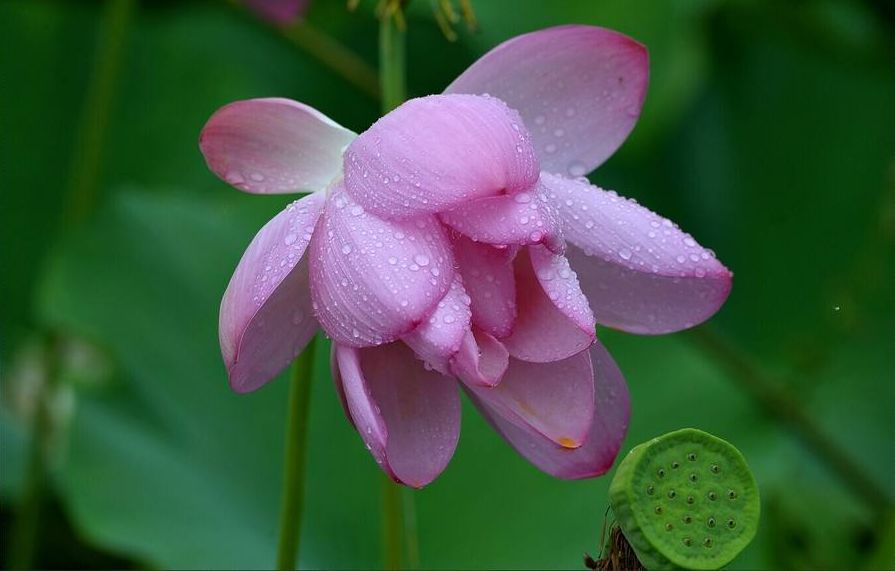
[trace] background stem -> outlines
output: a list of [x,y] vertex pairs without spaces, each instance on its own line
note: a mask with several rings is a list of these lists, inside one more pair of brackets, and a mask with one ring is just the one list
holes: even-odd
[[310,342],[294,364],[290,381],[289,407],[284,458],[284,471],[279,544],[277,559],[277,568],[282,571],[295,569],[299,551],[301,528],[301,519],[304,502],[306,455],[306,438],[308,423],[311,382],[316,336]]
[[136,8],[136,0],[108,0],[104,7],[94,59],[94,63],[80,117],[73,155],[68,196],[63,215],[63,226],[67,231],[84,221],[94,209],[99,197],[99,180],[101,172],[102,152],[123,58],[126,41]]
[[788,428],[845,484],[874,511],[880,511],[892,506],[892,496],[869,477],[864,469],[854,461],[848,453],[826,434],[824,430],[785,388],[784,384],[776,382],[766,376],[758,364],[754,363],[748,355],[742,352],[708,327],[699,327],[687,333],[690,339],[711,358],[722,366],[730,375],[761,407],[769,415]]

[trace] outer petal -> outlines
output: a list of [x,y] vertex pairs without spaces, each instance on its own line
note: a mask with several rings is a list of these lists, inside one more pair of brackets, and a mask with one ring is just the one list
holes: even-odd
[[560,219],[540,184],[528,191],[519,192],[513,195],[503,195],[484,198],[465,203],[443,212],[439,216],[444,223],[475,241],[493,245],[525,245],[544,244],[552,250],[561,252],[565,246],[561,236]]
[[517,258],[515,269],[517,292],[518,316],[512,333],[504,342],[511,355],[518,359],[533,362],[550,362],[567,358],[587,348],[595,339],[595,322],[586,299],[580,289],[576,275],[563,256],[555,255],[539,245],[528,249]]
[[530,142],[530,137],[517,113],[495,98],[464,95],[440,95],[410,100],[379,120],[348,147],[345,154],[345,180],[348,191],[359,204],[384,218],[398,219],[436,212],[479,198],[527,190],[537,181],[539,166]]
[[199,145],[209,167],[221,179],[243,191],[263,194],[321,190],[341,173],[342,150],[357,136],[313,108],[288,99],[267,98],[234,102],[221,108],[209,120],[201,132]]
[[509,355],[504,345],[488,333],[480,330],[467,331],[459,351],[453,356],[450,362],[451,373],[470,386],[489,387],[495,387],[501,382],[509,364]]
[[449,242],[441,226],[432,215],[406,221],[388,222],[373,215],[351,200],[340,184],[331,190],[318,231],[311,243],[311,289],[317,317],[327,334],[341,344],[358,347],[382,344],[393,340],[417,327],[431,312],[448,291],[454,277],[453,260]]
[[471,299],[472,319],[474,324],[495,337],[505,337],[511,332],[516,316],[516,295],[512,261],[516,251],[511,248],[498,249],[487,245],[477,244],[460,235],[453,240],[454,252],[458,268]]
[[648,82],[648,55],[645,47],[624,35],[602,28],[579,25],[570,25],[546,29],[515,37],[492,49],[463,73],[446,89],[447,93],[488,93],[504,100],[511,107],[519,111],[530,130],[543,169],[551,172],[581,176],[594,169],[614,153],[631,131],[640,113]]
[[475,396],[478,406],[488,409],[490,416],[494,416],[526,430],[532,430],[563,448],[579,448],[584,442],[590,429],[594,413],[594,374],[588,352],[581,352],[564,360],[548,363],[530,363],[512,359],[501,383],[493,388],[484,388],[468,385],[468,391]]
[[290,205],[262,228],[247,248],[230,281],[221,303],[219,323],[220,342],[231,386],[236,392],[248,392],[259,388],[289,364],[316,332],[318,324],[313,316],[308,280],[307,260],[303,257],[323,207],[324,197],[320,194],[311,194]]
[[404,343],[394,343],[376,348],[358,349],[337,345],[335,349],[342,389],[352,421],[376,460],[387,474],[400,483],[419,488],[431,482],[443,471],[453,454],[459,437],[460,423],[460,398],[453,380],[438,373],[426,370]]
[[402,340],[413,349],[417,356],[422,359],[427,366],[447,375],[450,375],[448,365],[450,358],[459,351],[465,336],[470,330],[471,319],[470,300],[457,274],[449,290],[428,318],[409,334],[403,336]]
[[524,457],[544,472],[563,479],[580,479],[602,475],[610,469],[621,447],[627,430],[630,413],[629,394],[621,373],[609,354],[601,344],[595,343],[589,352],[593,364],[595,388],[594,415],[584,445],[575,449],[564,448],[547,439],[532,428],[519,426],[498,415],[474,393],[470,392],[470,396],[479,410],[498,432]]
[[578,248],[570,247],[568,255],[600,323],[612,327],[635,333],[662,334],[690,327],[707,319],[719,309],[730,293],[732,273],[715,258],[714,253],[702,247],[670,221],[629,200],[581,181],[544,174],[543,178],[562,214],[565,236]]

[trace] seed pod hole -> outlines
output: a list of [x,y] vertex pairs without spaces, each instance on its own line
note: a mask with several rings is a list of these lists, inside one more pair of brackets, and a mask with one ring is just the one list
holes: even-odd
[[727,522],[727,526],[729,529],[733,529],[736,527],[736,523],[735,520],[731,519],[730,518]]
[[686,546],[688,547],[692,545],[692,539],[688,537],[684,537],[682,540],[682,543]]
[[707,495],[707,496],[710,501],[714,501],[717,499],[717,495],[716,492],[713,491],[709,491]]
[[710,471],[715,474],[718,474],[720,471],[720,467],[716,464],[712,464],[710,468]]
[[714,528],[716,525],[716,521],[714,517],[710,517],[706,522],[707,526],[710,528]]
[[653,485],[649,485],[646,490],[647,494],[650,495],[654,495],[655,491],[655,487]]
[[698,479],[698,475],[695,473],[691,473],[689,476],[689,480],[692,482],[696,482]]
[[706,548],[710,548],[713,547],[714,543],[711,537],[706,537],[703,542],[703,544]]
[[674,469],[676,469],[680,467],[680,463],[676,461],[674,461],[671,463],[671,467]]
[[676,493],[674,489],[670,489],[667,494],[669,498],[673,499],[676,497]]
[[665,526],[666,531],[672,531],[673,529],[673,525],[670,523],[666,523]]
[[687,457],[689,461],[696,461],[697,457],[698,456],[694,453],[692,452],[688,454]]
[[662,506],[656,506],[654,510],[655,513],[658,514],[662,514],[664,510],[663,510]]
[[728,498],[732,500],[737,498],[737,493],[733,490],[729,490],[728,493]]
[[688,504],[692,504],[696,501],[695,500],[694,496],[690,495],[689,495],[686,500]]
[[657,476],[660,478],[664,478],[666,473],[664,468],[661,468],[657,470]]

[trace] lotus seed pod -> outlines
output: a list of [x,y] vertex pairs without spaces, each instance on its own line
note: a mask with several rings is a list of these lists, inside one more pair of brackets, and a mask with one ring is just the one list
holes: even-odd
[[681,429],[634,447],[620,464],[610,486],[609,499],[618,524],[643,565],[650,570],[681,568],[699,570],[720,569],[734,559],[751,541],[756,533],[760,512],[760,502],[757,484],[741,453],[726,441],[696,429]]

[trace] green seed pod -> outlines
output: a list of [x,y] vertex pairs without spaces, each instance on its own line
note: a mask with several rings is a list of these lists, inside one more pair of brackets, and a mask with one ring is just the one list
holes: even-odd
[[644,567],[651,570],[680,568],[699,570],[720,569],[734,559],[752,540],[757,530],[760,511],[759,491],[756,482],[741,453],[728,442],[697,429],[683,429],[669,433],[637,446],[621,462],[610,486],[609,495],[610,503],[619,525]]

